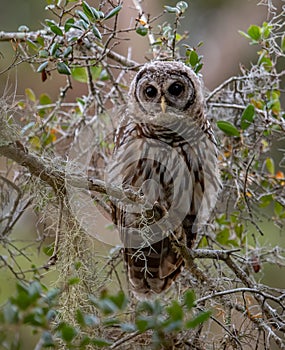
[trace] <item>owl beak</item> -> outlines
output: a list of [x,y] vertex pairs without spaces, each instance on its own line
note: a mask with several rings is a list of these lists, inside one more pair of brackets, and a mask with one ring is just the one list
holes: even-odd
[[165,113],[166,111],[167,104],[166,103],[165,96],[162,96],[161,99],[161,103],[160,104],[162,112]]

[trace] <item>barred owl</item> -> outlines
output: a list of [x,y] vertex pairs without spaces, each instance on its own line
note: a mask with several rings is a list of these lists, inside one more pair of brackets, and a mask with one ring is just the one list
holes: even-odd
[[146,298],[167,290],[182,270],[185,262],[173,243],[180,243],[191,249],[196,238],[197,232],[205,223],[214,204],[220,186],[217,171],[217,155],[214,137],[209,123],[205,117],[203,95],[200,79],[192,70],[181,62],[156,61],[144,65],[135,76],[130,86],[128,103],[125,109],[115,136],[115,145],[113,157],[108,173],[109,181],[125,190],[132,190],[140,195],[141,200],[132,200],[127,196],[122,200],[112,199],[112,220],[118,229],[123,246],[123,252],[130,288],[138,298]]

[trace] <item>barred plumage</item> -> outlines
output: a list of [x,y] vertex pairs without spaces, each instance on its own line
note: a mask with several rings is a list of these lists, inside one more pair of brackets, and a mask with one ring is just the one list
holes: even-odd
[[116,134],[115,141],[114,159],[109,170],[109,181],[125,189],[131,188],[139,192],[146,201],[145,205],[112,200],[112,213],[113,221],[117,225],[124,248],[124,256],[131,288],[136,295],[147,297],[155,293],[160,293],[168,288],[178,275],[185,264],[173,246],[173,240],[186,244],[189,249],[193,246],[198,230],[205,221],[215,201],[219,187],[217,167],[215,141],[209,124],[204,114],[203,95],[199,79],[190,68],[179,62],[164,62],[158,61],[146,65],[138,72],[130,87],[129,102]]

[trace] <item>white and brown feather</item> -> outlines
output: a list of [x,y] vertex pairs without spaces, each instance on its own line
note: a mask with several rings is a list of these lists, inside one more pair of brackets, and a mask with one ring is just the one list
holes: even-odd
[[[209,163],[216,163],[215,141],[209,124],[204,115],[203,96],[199,79],[190,69],[180,62],[156,62],[145,65],[138,73],[130,86],[129,104],[116,133],[115,142],[114,157],[109,176],[111,181],[125,189],[130,188],[140,192],[149,203],[158,203],[158,207],[165,209],[158,217],[146,215],[151,211],[135,203],[127,204],[113,200],[112,211],[113,222],[117,225],[124,248],[124,256],[131,288],[136,295],[145,297],[167,290],[181,271],[184,263],[182,258],[173,247],[172,240],[184,242],[188,248],[192,247],[197,235],[197,216],[203,200],[208,179],[213,179],[216,165],[204,167],[205,153],[210,143],[214,150],[214,156],[210,156]],[[161,97],[168,86],[177,80],[182,84],[188,84],[184,91],[187,96],[178,96],[175,100],[165,94],[167,109],[164,114],[159,111]],[[142,89],[153,84],[158,91],[158,95],[154,100],[144,99]],[[218,179],[213,182],[213,189],[218,192],[219,183]],[[212,199],[208,199],[210,208]]]

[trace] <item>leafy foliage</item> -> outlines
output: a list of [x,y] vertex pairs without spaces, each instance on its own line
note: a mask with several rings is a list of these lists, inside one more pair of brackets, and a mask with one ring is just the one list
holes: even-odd
[[[124,337],[129,334],[139,337],[147,332],[152,331],[152,339],[149,345],[153,348],[160,348],[165,345],[180,332],[195,328],[208,320],[211,314],[209,311],[201,311],[197,313],[195,309],[195,296],[193,291],[187,291],[180,302],[174,300],[167,306],[159,299],[140,302],[136,305],[135,318],[128,319],[125,313],[130,306],[129,301],[125,294],[121,291],[114,295],[110,295],[104,290],[98,298],[92,295],[89,297],[90,303],[95,306],[94,314],[87,314],[80,309],[76,309],[76,325],[61,321],[55,327],[55,321],[60,315],[58,308],[58,297],[61,290],[54,288],[49,290],[36,280],[28,285],[18,281],[16,296],[11,296],[0,312],[0,321],[3,327],[0,332],[1,343],[7,348],[13,348],[22,349],[20,339],[17,333],[24,327],[31,327],[33,331],[40,334],[40,343],[42,347],[57,348],[63,343],[65,348],[70,349],[77,348],[86,349],[91,345],[99,348],[113,345],[117,343],[112,339],[118,328]],[[97,329],[98,337],[87,336],[86,329],[92,330]],[[12,338],[8,336],[10,326],[15,330]]]

